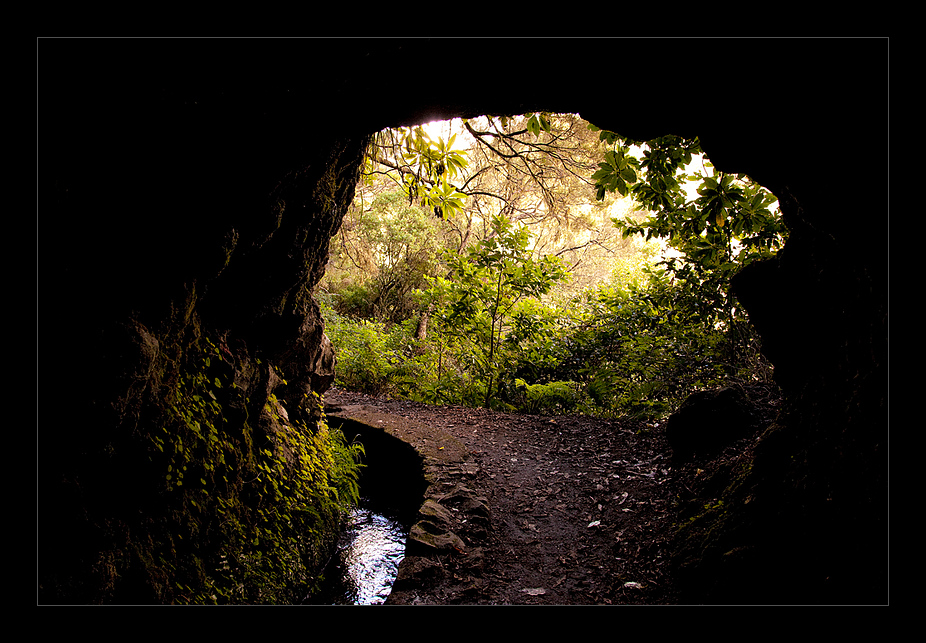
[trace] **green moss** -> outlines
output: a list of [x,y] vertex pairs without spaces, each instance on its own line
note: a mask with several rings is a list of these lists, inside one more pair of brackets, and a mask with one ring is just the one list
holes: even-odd
[[206,339],[196,357],[187,356],[187,366],[169,389],[163,425],[150,435],[151,458],[162,471],[161,495],[170,511],[161,532],[161,554],[151,553],[145,563],[149,578],[159,578],[157,592],[177,603],[293,603],[315,589],[317,574],[338,531],[345,511],[358,501],[359,447],[345,444],[342,434],[329,428],[323,418],[312,425],[290,421],[283,402],[270,395],[259,418],[250,419],[231,409],[248,406],[243,392],[234,386],[233,372],[214,343]]
[[725,469],[714,475],[723,476],[722,480],[707,480],[702,487],[710,489],[723,489],[718,497],[705,497],[700,499],[700,505],[686,518],[683,514],[675,526],[675,557],[679,560],[686,560],[688,565],[694,565],[696,561],[711,560],[734,547],[743,534],[743,530],[749,528],[748,513],[751,508],[747,506],[752,502],[751,487],[752,459],[745,456],[732,470]]

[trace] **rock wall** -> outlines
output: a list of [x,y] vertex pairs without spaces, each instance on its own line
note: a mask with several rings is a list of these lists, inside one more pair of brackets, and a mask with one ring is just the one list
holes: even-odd
[[[215,495],[237,504],[255,477],[258,453],[290,426],[315,426],[320,416],[318,397],[333,380],[335,358],[311,292],[327,264],[328,243],[351,200],[368,134],[334,129],[287,111],[286,87],[228,55],[213,66],[208,51],[187,51],[185,41],[174,41],[165,49],[135,40],[116,52],[103,42],[50,42],[42,45],[40,90],[38,255],[40,396],[38,405],[40,600],[51,602],[182,602],[185,596],[163,578],[218,547],[204,532],[196,546],[174,543],[168,533],[180,524],[209,525],[211,520],[194,517],[188,500],[166,492],[152,442],[176,415],[176,393],[196,376],[225,384],[209,391],[238,446],[225,460],[234,461]],[[198,583],[201,571],[194,569],[185,574]]]
[[[520,68],[516,42],[468,41],[468,83],[446,92],[395,74],[395,62],[426,70],[434,56],[432,41],[293,40],[42,40],[38,48],[38,431],[39,599],[44,602],[117,602],[126,598],[130,564],[117,584],[101,556],[117,522],[127,531],[153,476],[137,444],[157,426],[167,388],[205,337],[219,338],[233,376],[246,393],[239,404],[242,424],[274,396],[305,421],[317,417],[311,394],[326,390],[334,362],[311,291],[327,263],[327,247],[351,198],[368,136],[381,128],[450,117],[546,110],[577,112],[595,124],[642,140],[669,133],[699,136],[707,155],[723,171],[747,173],[779,196],[792,236],[778,260],[743,272],[736,290],[759,330],[789,402],[759,453],[749,485],[757,498],[772,498],[763,514],[731,512],[719,518],[736,537],[685,541],[681,556],[694,600],[725,600],[726,594],[697,593],[703,579],[725,574],[764,601],[779,571],[765,562],[770,551],[803,581],[801,598],[881,600],[886,590],[887,288],[887,211],[883,191],[859,188],[856,158],[864,157],[866,169],[887,161],[886,41],[549,41],[543,67]],[[643,76],[624,78],[608,71],[615,45],[646,49],[647,69],[672,69],[677,83],[647,92]],[[711,84],[725,75],[753,79],[753,93],[732,99]],[[851,571],[862,568],[867,579],[859,593],[847,592]],[[690,66],[680,49],[692,48]],[[135,534],[122,543],[153,537]],[[141,594],[149,602],[168,598]]]

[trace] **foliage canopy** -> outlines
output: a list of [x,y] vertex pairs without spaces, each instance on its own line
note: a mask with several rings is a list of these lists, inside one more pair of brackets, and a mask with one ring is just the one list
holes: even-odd
[[[569,409],[598,414],[664,415],[689,393],[732,377],[745,379],[769,377],[756,336],[729,291],[730,277],[747,263],[774,255],[787,235],[775,208],[776,198],[747,177],[717,172],[703,156],[698,140],[669,135],[639,145],[613,132],[600,130],[573,115],[537,113],[514,117],[490,116],[464,121],[453,136],[433,138],[421,127],[383,132],[372,145],[361,199],[371,203],[346,225],[366,246],[367,264],[357,260],[363,253],[353,249],[353,267],[369,266],[360,306],[357,287],[335,287],[324,300],[332,341],[341,349],[339,384],[433,402],[448,402],[549,412]],[[609,259],[611,278],[568,291],[569,276],[586,264],[590,247]],[[640,259],[640,244],[660,241],[667,250],[658,263]],[[377,310],[393,291],[405,303],[391,306],[389,315]],[[393,188],[377,187],[376,177],[387,177]],[[457,149],[460,135],[470,142],[467,149]]]

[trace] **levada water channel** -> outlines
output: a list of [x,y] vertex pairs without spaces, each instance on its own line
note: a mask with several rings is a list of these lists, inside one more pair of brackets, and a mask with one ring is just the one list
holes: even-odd
[[421,477],[420,458],[410,446],[376,428],[329,416],[329,424],[340,427],[348,440],[358,439],[365,447],[364,467],[360,481],[361,503],[349,516],[336,550],[323,573],[324,581],[321,592],[305,599],[304,604],[319,605],[374,605],[384,603],[390,593],[399,565],[405,554],[406,537],[422,502],[425,485]]

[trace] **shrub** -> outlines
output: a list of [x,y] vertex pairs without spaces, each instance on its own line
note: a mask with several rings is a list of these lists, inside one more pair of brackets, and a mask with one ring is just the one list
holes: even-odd
[[516,378],[514,386],[514,393],[512,400],[518,410],[531,414],[562,413],[575,409],[580,397],[578,384],[571,381],[556,381],[545,384],[528,384],[524,379]]

